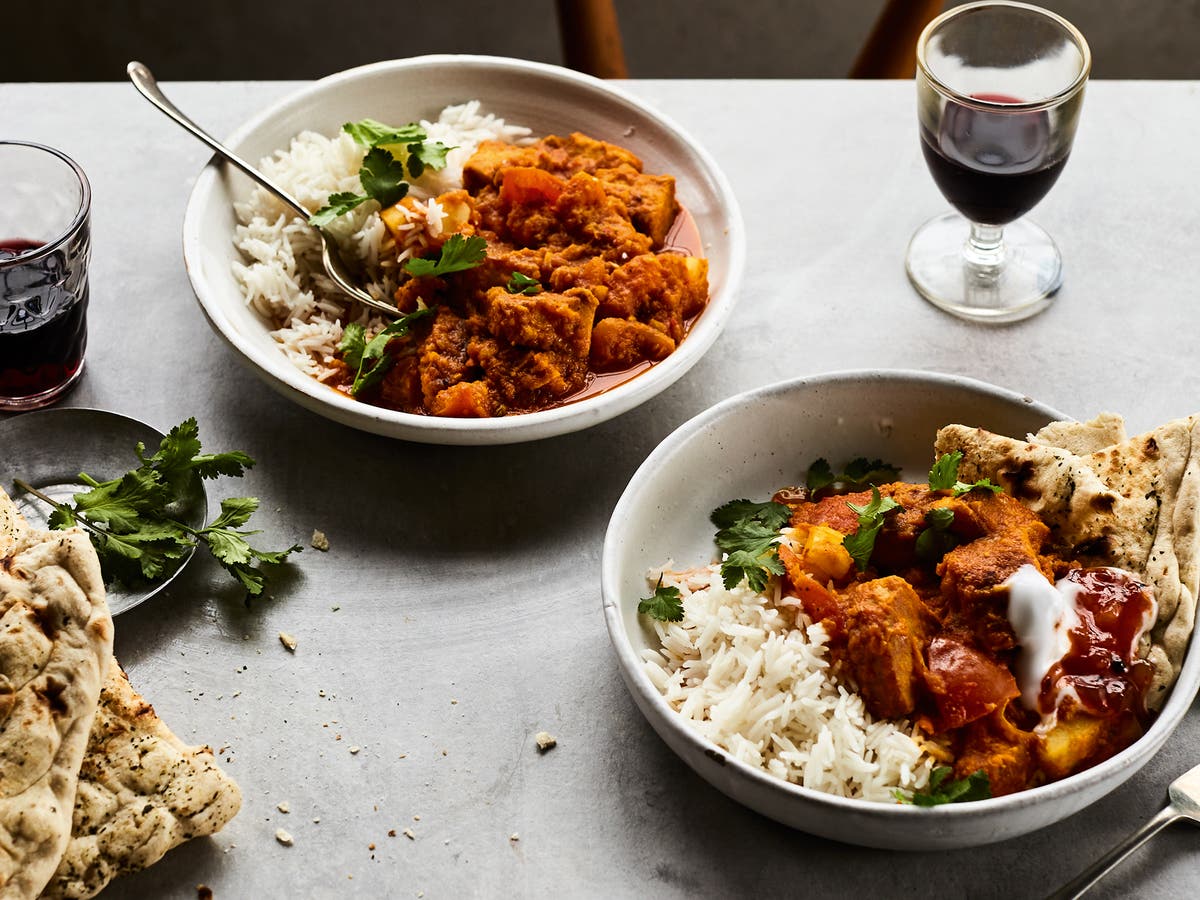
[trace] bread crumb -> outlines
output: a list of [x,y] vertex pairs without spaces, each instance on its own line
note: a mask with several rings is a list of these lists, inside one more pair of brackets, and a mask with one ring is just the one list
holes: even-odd
[[557,741],[555,737],[544,731],[536,733],[535,739],[539,753],[544,753],[557,746]]
[[415,834],[412,828],[405,828],[402,833],[411,840],[415,840]]
[[320,818],[318,817],[314,817],[311,821],[315,824],[319,824],[320,822]]
[[351,746],[348,751],[352,754],[356,754],[360,752],[361,748],[358,746]]
[[294,842],[293,837],[284,829],[280,828],[275,833],[275,838],[281,845],[291,847]]
[[370,851],[374,851],[376,849],[376,845],[373,843],[369,843],[368,848]]
[[277,810],[281,813],[287,814],[291,811],[288,804],[286,801],[277,804]]
[[329,550],[329,542],[325,534],[319,530],[314,530],[310,542],[312,548],[323,552]]
[[214,895],[212,889],[205,884],[201,883],[196,886],[197,896],[197,900],[213,900]]
[[509,840],[514,843],[519,842],[520,838],[518,833],[514,832],[514,833],[510,835]]
[[413,816],[413,820],[416,821],[420,821],[422,817],[418,814]]
[[278,636],[281,643],[288,651],[294,653],[298,645],[296,638],[286,632],[281,631]]
[[388,833],[386,834],[390,837],[394,837],[398,834],[397,833],[395,829],[389,829]]

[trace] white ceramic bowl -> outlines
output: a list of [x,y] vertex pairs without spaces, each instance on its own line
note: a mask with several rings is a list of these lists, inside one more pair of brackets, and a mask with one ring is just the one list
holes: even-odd
[[554,409],[493,419],[448,419],[414,415],[374,407],[343,396],[295,369],[268,335],[268,324],[245,305],[230,266],[239,255],[232,242],[236,223],[232,203],[248,198],[253,182],[230,168],[211,163],[200,175],[189,200],[184,223],[184,256],[192,286],[211,325],[252,369],[287,398],[337,422],[392,437],[439,444],[496,444],[526,441],[583,429],[625,412],[664,390],[696,363],[722,330],[734,305],[744,264],[745,242],[740,210],[727,181],[709,155],[667,118],[609,83],[561,68],[511,59],[442,55],[383,62],[345,71],[315,82],[257,115],[228,138],[227,146],[252,163],[284,147],[303,129],[333,134],[346,122],[367,117],[397,123],[435,117],[447,104],[479,98],[484,110],[531,128],[535,135],[579,131],[624,145],[643,159],[647,171],[675,175],[679,200],[694,216],[709,263],[711,301],[675,353],[648,371],[605,393]]
[[1185,714],[1200,682],[1200,653],[1192,642],[1179,680],[1162,711],[1142,739],[1113,758],[1067,779],[1012,795],[982,801],[929,808],[839,798],[790,784],[734,759],[702,737],[668,705],[641,668],[641,651],[656,644],[654,634],[636,614],[638,598],[647,594],[646,572],[671,558],[680,565],[708,562],[716,558],[708,512],[732,498],[767,499],[778,487],[801,482],[809,463],[822,455],[834,462],[862,455],[877,456],[901,466],[906,480],[925,480],[937,427],[954,421],[1020,437],[1063,415],[1026,397],[968,379],[915,371],[842,372],[781,383],[736,396],[691,419],[666,438],[637,471],[614,510],[604,545],[602,568],[603,610],[623,677],[636,703],[656,731],[692,769],[729,797],[790,826],[844,842],[895,849],[930,850],[973,846],[1007,839],[1051,824],[1098,800],[1134,774],[1161,746]]

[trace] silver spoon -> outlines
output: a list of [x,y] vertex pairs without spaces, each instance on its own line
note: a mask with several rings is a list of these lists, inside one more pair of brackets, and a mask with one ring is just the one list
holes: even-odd
[[[127,65],[127,72],[136,89],[154,106],[207,145],[219,155],[291,207],[307,223],[311,214],[295,198],[211,136],[185,115],[163,94],[150,70],[142,62],[132,61]],[[354,277],[347,267],[333,238],[322,229],[312,225],[320,236],[322,244],[322,260],[325,271],[338,288],[355,300],[389,316],[398,317],[404,315],[394,306],[375,298],[355,284]]]
[[1168,788],[1169,804],[1124,841],[1115,847],[1105,856],[1051,896],[1048,900],[1072,900],[1081,896],[1134,851],[1169,824],[1181,819],[1187,819],[1200,824],[1200,764],[1176,779]]

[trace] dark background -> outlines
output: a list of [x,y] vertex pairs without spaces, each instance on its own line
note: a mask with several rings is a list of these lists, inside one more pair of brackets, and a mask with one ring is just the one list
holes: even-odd
[[[199,0],[190,4],[151,0],[38,0],[19,2],[4,3],[0,81],[123,80],[126,61],[139,58],[166,80],[247,79],[309,79],[377,60],[443,52],[497,54],[554,63],[563,62],[553,0],[415,2],[411,0],[304,0],[245,2],[238,0]],[[882,0],[615,0],[631,77],[844,77],[882,5]],[[1200,0],[1043,0],[1043,5],[1066,16],[1082,30],[1093,47],[1095,77],[1200,78]]]

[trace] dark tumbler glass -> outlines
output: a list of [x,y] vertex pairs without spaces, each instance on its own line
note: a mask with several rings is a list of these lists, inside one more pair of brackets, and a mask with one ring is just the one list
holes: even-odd
[[0,141],[0,412],[35,409],[50,404],[60,397],[82,374],[87,335],[88,271],[90,256],[90,186],[81,168],[61,151],[31,142]]

